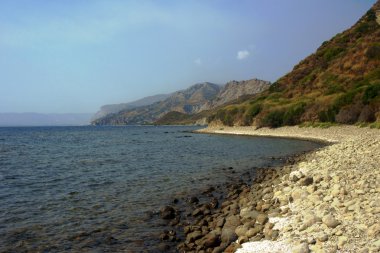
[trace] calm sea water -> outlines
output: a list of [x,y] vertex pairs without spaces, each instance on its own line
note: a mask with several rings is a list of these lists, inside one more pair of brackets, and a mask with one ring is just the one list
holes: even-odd
[[306,141],[268,138],[211,135],[188,133],[195,127],[176,127],[131,126],[127,127],[44,127],[22,128],[0,128],[0,252],[127,252],[132,249],[139,253],[150,248],[156,239],[159,228],[153,223],[147,222],[147,214],[157,210],[179,194],[188,194],[210,185],[223,184],[228,179],[222,168],[232,166],[239,174],[253,167],[267,166],[273,162],[269,157],[285,156],[318,148],[319,144]]

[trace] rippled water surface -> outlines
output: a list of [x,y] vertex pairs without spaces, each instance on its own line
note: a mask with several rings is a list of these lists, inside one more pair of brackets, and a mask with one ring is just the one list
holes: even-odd
[[158,230],[154,223],[147,222],[147,215],[169,201],[175,194],[186,194],[210,185],[221,184],[226,181],[226,176],[221,168],[232,166],[239,173],[253,167],[267,166],[273,162],[269,157],[285,156],[314,149],[321,145],[305,141],[268,138],[210,135],[188,133],[195,127],[157,127],[149,126],[131,127],[45,127],[23,128],[0,128],[0,252],[127,252],[133,250],[140,252],[151,247]]

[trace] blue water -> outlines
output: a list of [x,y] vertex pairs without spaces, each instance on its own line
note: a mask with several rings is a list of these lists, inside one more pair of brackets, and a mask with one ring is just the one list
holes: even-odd
[[203,188],[208,185],[222,184],[229,179],[222,168],[233,166],[238,175],[253,167],[267,166],[273,162],[269,157],[286,156],[314,149],[321,145],[307,141],[267,138],[211,135],[188,133],[195,127],[156,127],[152,126],[104,127],[92,127],[64,127],[0,128],[0,252],[127,252],[131,250],[142,252],[150,247],[149,240],[155,240],[159,229],[152,223],[147,222],[147,214],[158,209],[179,194],[187,194]]

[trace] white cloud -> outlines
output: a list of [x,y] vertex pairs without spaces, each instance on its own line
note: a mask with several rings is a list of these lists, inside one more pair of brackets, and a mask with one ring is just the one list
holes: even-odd
[[202,60],[199,58],[195,59],[194,62],[195,64],[200,66],[201,64],[202,66]]
[[250,55],[250,52],[247,50],[240,50],[242,51],[238,51],[237,54],[237,58],[238,60],[242,60],[246,58]]

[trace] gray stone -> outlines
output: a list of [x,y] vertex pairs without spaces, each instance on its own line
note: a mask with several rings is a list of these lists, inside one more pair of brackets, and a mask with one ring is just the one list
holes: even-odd
[[221,236],[221,239],[222,243],[229,244],[234,241],[238,238],[234,231],[235,230],[233,230],[229,228],[223,228]]
[[253,237],[263,230],[263,227],[260,225],[256,225],[255,227],[248,230],[246,234],[247,237],[249,238]]
[[265,225],[265,224],[268,220],[268,215],[264,214],[259,214],[256,219],[257,223],[262,224],[260,225]]
[[367,232],[368,236],[373,238],[377,236],[380,232],[380,224],[376,223],[378,224],[375,224],[369,227]]
[[202,237],[202,233],[199,231],[195,231],[193,232],[188,234],[186,238],[186,241],[189,242],[193,242],[198,239]]
[[229,228],[233,230],[235,230],[240,224],[241,226],[241,222],[239,216],[240,215],[233,215],[228,217],[227,216],[226,221],[223,227],[225,228]]
[[334,228],[338,226],[340,223],[339,221],[334,218],[335,217],[330,214],[327,215],[322,218],[322,222],[327,226],[330,228]]
[[235,229],[235,233],[236,233],[238,237],[246,235],[246,234],[248,230],[247,226],[241,225],[239,226]]
[[215,247],[219,245],[221,241],[220,240],[220,234],[216,231],[212,231],[206,235],[203,240],[203,246],[206,248],[211,248]]
[[297,246],[292,249],[292,253],[309,253],[309,248],[307,243],[303,243]]

